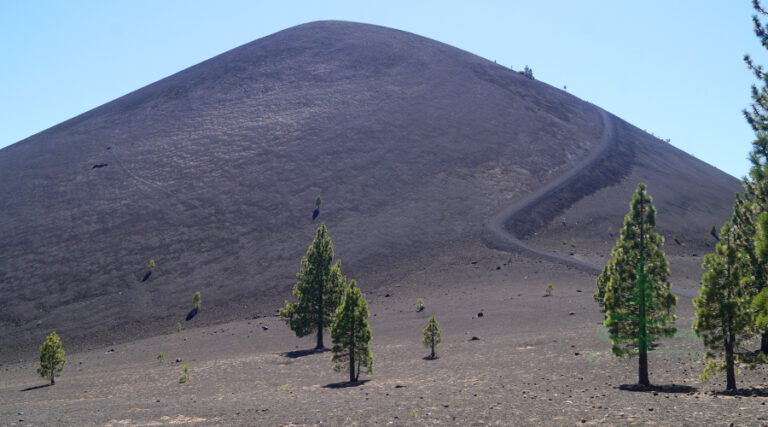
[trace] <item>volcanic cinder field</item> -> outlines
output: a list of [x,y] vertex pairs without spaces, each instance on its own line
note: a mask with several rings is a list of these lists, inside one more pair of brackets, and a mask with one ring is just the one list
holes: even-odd
[[[742,395],[722,395],[724,378],[701,384],[703,346],[691,330],[703,256],[715,248],[709,229],[728,220],[739,181],[585,101],[472,54],[417,35],[371,25],[326,20],[291,28],[226,52],[0,150],[0,425],[432,425],[715,424],[768,425],[768,370],[743,371],[737,376]],[[651,389],[636,389],[637,361],[614,358],[593,293],[596,275],[608,259],[637,182],[645,182],[658,210],[657,231],[665,236],[677,306],[677,336],[663,341],[650,356]],[[313,353],[314,336],[298,339],[276,314],[291,294],[300,261],[321,222],[326,222],[345,276],[356,280],[369,303],[375,373],[352,385],[331,368],[330,353]],[[53,329],[62,337],[69,362],[53,387],[35,373],[39,345]],[[421,333],[430,315],[438,318],[444,335],[436,360],[427,360]],[[193,292],[201,291],[203,304],[197,315],[189,316]],[[177,381],[184,364],[189,365],[192,382]],[[312,219],[316,195],[324,199],[318,217]],[[424,298],[425,311],[415,311],[416,298]],[[544,297],[549,282],[554,295]]]

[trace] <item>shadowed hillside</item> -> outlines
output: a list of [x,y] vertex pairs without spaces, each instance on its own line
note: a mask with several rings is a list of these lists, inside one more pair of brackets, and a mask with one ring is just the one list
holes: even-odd
[[[102,344],[170,330],[188,313],[194,291],[201,291],[204,304],[195,324],[227,320],[258,313],[269,314],[289,295],[299,263],[320,220],[327,223],[346,275],[357,279],[364,289],[373,290],[446,265],[466,264],[494,248],[511,250],[509,242],[497,242],[485,226],[507,208],[546,188],[513,217],[504,217],[504,232],[522,239],[540,232],[543,247],[559,241],[558,218],[576,208],[582,224],[620,224],[637,178],[646,179],[657,204],[661,229],[704,234],[727,218],[738,181],[565,92],[448,45],[400,31],[369,25],[330,21],[300,25],[241,46],[0,150],[0,301],[0,334],[15,344],[3,347],[1,357],[12,357],[16,348],[34,350],[45,333],[54,327],[68,342]],[[313,202],[318,193],[324,198],[319,217],[312,221]],[[147,264],[151,258],[158,264],[149,278]],[[604,250],[596,238],[589,240],[597,252]],[[567,183],[545,188],[565,175]]]

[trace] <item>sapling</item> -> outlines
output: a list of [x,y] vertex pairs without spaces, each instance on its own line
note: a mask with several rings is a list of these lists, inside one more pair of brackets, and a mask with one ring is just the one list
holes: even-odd
[[424,346],[431,349],[430,359],[435,359],[436,357],[435,349],[441,342],[441,330],[437,321],[434,316],[435,315],[431,316],[425,329],[424,330],[424,337],[422,342]]
[[553,294],[553,284],[549,283],[546,285],[545,292],[545,296],[549,297],[550,296]]

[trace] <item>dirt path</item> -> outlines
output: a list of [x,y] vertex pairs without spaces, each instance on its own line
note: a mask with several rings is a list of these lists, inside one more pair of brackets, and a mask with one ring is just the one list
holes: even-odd
[[[510,252],[517,252],[542,258],[595,275],[600,274],[602,269],[592,264],[570,257],[540,249],[522,241],[516,237],[506,229],[505,225],[513,221],[530,207],[552,196],[557,191],[579,177],[587,170],[592,167],[605,155],[615,138],[615,126],[613,120],[605,110],[599,109],[604,126],[603,134],[597,147],[583,159],[572,169],[546,185],[540,188],[524,199],[512,205],[495,215],[487,225],[485,230],[484,237],[491,247]],[[680,297],[694,298],[699,296],[698,290],[672,287],[672,292]]]
[[599,274],[601,269],[591,264],[572,258],[536,248],[522,241],[506,230],[505,225],[514,219],[528,208],[551,196],[558,190],[567,185],[592,166],[606,153],[615,137],[615,130],[613,120],[604,110],[598,109],[602,119],[604,127],[603,134],[597,147],[593,150],[572,169],[534,192],[524,199],[512,205],[495,215],[487,225],[485,232],[485,239],[494,248],[512,252],[522,252],[553,261],[593,274]]

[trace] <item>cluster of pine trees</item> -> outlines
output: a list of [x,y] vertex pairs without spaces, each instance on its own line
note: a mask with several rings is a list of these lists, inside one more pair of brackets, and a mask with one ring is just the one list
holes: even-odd
[[[768,362],[768,74],[747,55],[743,59],[760,83],[751,87],[752,104],[743,114],[756,135],[749,158],[752,164],[749,175],[743,179],[744,193],[736,195],[731,220],[725,223],[717,234],[714,225],[710,232],[718,241],[715,252],[704,257],[704,272],[699,297],[694,298],[696,317],[692,327],[708,349],[707,356],[708,362],[702,376],[705,380],[714,374],[726,371],[726,390],[736,391],[736,363],[752,366]],[[600,305],[613,345],[613,353],[620,357],[637,354],[639,358],[639,384],[649,385],[647,355],[649,349],[658,338],[673,335],[675,331],[673,311],[676,301],[668,282],[669,268],[662,249],[664,239],[654,231],[656,213],[645,185],[640,183],[632,201],[630,213],[625,217],[623,229],[609,261],[598,278],[595,298]],[[768,49],[768,25],[761,22],[768,14],[758,0],[752,0],[757,15],[753,16],[754,31],[764,48]]]
[[[372,334],[367,320],[369,316],[368,305],[355,280],[348,282],[341,272],[341,261],[334,262],[334,248],[326,226],[323,222],[318,229],[306,255],[301,259],[301,266],[293,292],[296,302],[286,301],[284,308],[280,309],[281,319],[300,337],[316,334],[316,342],[315,351],[325,351],[323,332],[329,327],[333,344],[331,361],[335,363],[333,369],[339,371],[348,369],[350,382],[358,382],[361,371],[373,374],[373,357],[370,346]],[[424,331],[423,344],[431,350],[430,359],[436,359],[435,348],[441,341],[441,331],[433,315]],[[419,297],[417,304],[417,311],[422,311],[424,307],[423,302]]]

